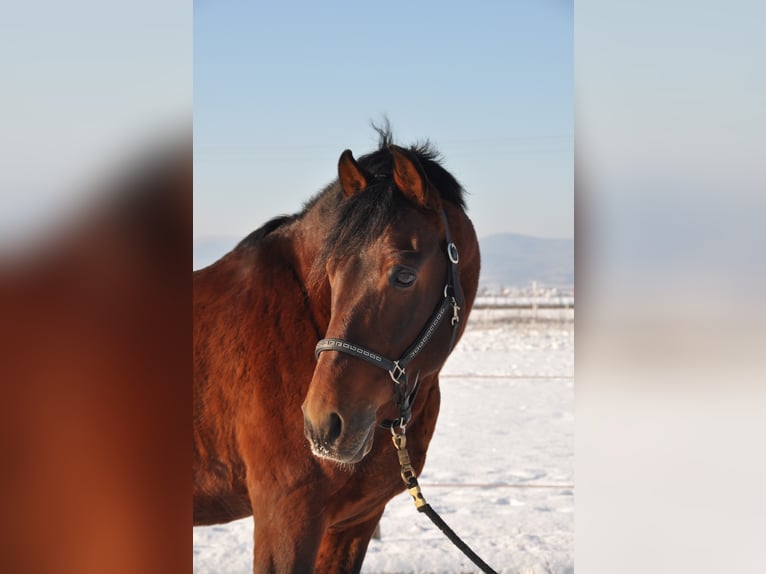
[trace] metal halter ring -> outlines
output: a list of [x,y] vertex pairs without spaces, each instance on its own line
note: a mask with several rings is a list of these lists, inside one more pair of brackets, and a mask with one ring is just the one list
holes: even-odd
[[[406,434],[406,429],[407,425],[406,424],[402,424],[401,419],[397,419],[398,423],[399,424],[392,424],[390,428],[390,429],[392,436],[396,437],[398,436],[402,436]],[[395,429],[398,426],[400,430],[401,431],[397,433]]]
[[450,242],[447,247],[447,253],[450,260],[453,264],[458,264],[459,260],[459,255],[457,247],[454,243]]

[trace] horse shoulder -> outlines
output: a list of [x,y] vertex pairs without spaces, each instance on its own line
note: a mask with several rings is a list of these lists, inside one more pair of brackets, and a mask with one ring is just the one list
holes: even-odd
[[[303,378],[308,383],[312,369],[316,327],[307,315],[307,295],[296,270],[289,242],[275,235],[254,245],[235,250],[218,262],[195,275],[194,294],[194,360],[195,366],[194,397],[195,483],[195,505],[200,504],[200,515],[216,517],[242,514],[245,502],[249,513],[247,475],[253,467],[263,467],[274,454],[269,449],[276,446],[262,437],[278,435],[278,429],[301,417],[300,404],[293,404],[301,393],[289,392],[281,382],[291,378]],[[302,432],[291,440],[303,442]]]

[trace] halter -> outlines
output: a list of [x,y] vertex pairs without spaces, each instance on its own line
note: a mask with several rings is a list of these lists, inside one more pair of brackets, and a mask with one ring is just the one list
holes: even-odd
[[446,253],[449,263],[446,282],[443,292],[444,298],[416,339],[405,351],[399,360],[392,360],[362,346],[342,339],[334,338],[326,338],[319,341],[315,350],[316,359],[325,351],[338,351],[366,361],[371,364],[387,371],[395,384],[394,387],[399,414],[399,418],[392,420],[386,420],[381,423],[381,427],[393,429],[397,426],[404,430],[411,417],[413,404],[419,388],[419,371],[410,390],[406,369],[422,350],[434,334],[446,315],[449,308],[452,308],[451,326],[452,334],[449,350],[451,351],[454,345],[460,318],[458,313],[463,302],[458,273],[459,256],[457,247],[452,241],[449,225],[443,208],[440,214],[445,227]]

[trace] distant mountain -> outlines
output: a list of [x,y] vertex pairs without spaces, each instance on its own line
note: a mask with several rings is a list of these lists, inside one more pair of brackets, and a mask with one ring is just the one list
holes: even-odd
[[[542,286],[563,287],[570,287],[574,285],[574,242],[570,239],[546,239],[510,233],[503,233],[488,236],[479,240],[482,258],[482,269],[480,279],[480,288],[495,290],[501,287],[527,287],[535,280]],[[211,264],[234,247],[241,238],[232,237],[201,238],[193,242],[193,268],[198,269]]]
[[570,287],[574,285],[574,242],[570,239],[555,239],[541,238],[511,233],[502,233],[488,236],[480,239],[480,245],[482,260],[482,267],[480,279],[480,288],[496,289],[500,287],[527,287],[534,281],[541,285],[559,287]]

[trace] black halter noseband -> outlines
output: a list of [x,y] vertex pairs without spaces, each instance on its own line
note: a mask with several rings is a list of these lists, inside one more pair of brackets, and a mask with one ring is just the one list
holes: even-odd
[[449,308],[452,307],[450,352],[454,345],[460,318],[458,313],[463,302],[458,273],[458,265],[459,257],[457,248],[452,240],[446,215],[442,209],[441,215],[445,228],[446,250],[449,266],[443,300],[419,335],[398,360],[392,360],[362,346],[338,338],[326,338],[319,341],[315,350],[316,359],[324,351],[336,351],[345,353],[368,362],[387,371],[395,384],[394,387],[399,414],[397,419],[384,421],[381,425],[386,428],[405,427],[411,418],[412,408],[419,386],[418,375],[410,390],[408,383],[406,368],[422,350],[434,334],[446,315]]

